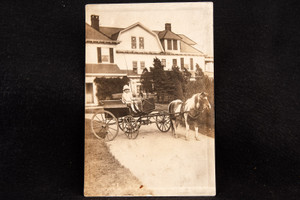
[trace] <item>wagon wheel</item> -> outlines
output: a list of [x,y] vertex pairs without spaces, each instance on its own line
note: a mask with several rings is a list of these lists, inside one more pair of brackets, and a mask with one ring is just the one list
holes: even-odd
[[133,139],[137,138],[137,137],[139,133],[140,124],[138,123],[137,122],[131,115],[130,115],[123,117],[123,122],[122,127],[125,134],[129,139]]
[[94,135],[99,139],[103,139],[106,141],[111,141],[117,136],[119,129],[117,118],[110,112],[108,111],[98,111],[92,116],[91,123],[91,128]]
[[118,125],[121,130],[124,131],[124,127],[123,124],[124,118],[122,117],[120,118],[118,118]]
[[[123,117],[119,118],[118,117],[118,121],[119,129],[120,129],[124,132],[125,132],[124,127],[125,123],[123,123],[125,118]],[[141,123],[139,119],[137,120],[136,121],[137,125],[137,129],[139,129],[141,125]],[[127,128],[126,131],[128,131]]]
[[162,132],[168,132],[170,130],[171,126],[171,122],[169,114],[165,112],[159,112],[157,116],[156,117],[156,124],[158,129]]

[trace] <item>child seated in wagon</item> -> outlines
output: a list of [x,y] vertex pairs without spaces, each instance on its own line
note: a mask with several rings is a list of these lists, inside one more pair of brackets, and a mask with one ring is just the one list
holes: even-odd
[[127,106],[131,108],[133,112],[138,113],[136,112],[141,112],[141,108],[140,110],[139,104],[141,104],[141,102],[134,98],[133,97],[132,92],[131,92],[129,87],[128,85],[124,85],[123,90],[122,98],[122,102],[127,104]]

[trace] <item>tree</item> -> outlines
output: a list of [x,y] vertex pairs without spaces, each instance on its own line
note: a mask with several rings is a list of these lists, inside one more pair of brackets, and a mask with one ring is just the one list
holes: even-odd
[[148,93],[152,93],[153,92],[152,85],[153,81],[152,80],[152,75],[148,70],[146,67],[143,71],[140,79],[141,84],[142,88],[140,89],[146,92],[147,99],[148,97]]
[[179,67],[177,67],[173,66],[172,69],[172,79],[174,87],[174,94],[173,94],[175,99],[179,99],[184,100],[184,96],[183,87],[182,83],[184,82],[184,78],[182,73],[179,69]]
[[166,76],[164,71],[164,67],[161,63],[161,62],[158,58],[154,58],[153,65],[154,66],[150,68],[151,76],[152,74],[152,79],[154,87],[154,92],[158,93],[157,94],[157,101],[159,102],[162,96],[163,97],[164,95],[164,85],[165,85],[164,81],[166,80]]

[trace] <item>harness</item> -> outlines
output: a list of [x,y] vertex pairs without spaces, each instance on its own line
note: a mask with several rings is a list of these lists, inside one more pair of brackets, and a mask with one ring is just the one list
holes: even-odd
[[184,111],[185,105],[185,103],[183,103],[180,110],[180,116],[183,117],[184,117],[184,114],[187,113],[189,117],[190,117],[195,120],[196,119],[200,117],[200,116],[204,111],[204,109],[200,110],[202,111],[196,110],[194,111],[196,111],[194,115],[191,113],[191,109],[190,111]]

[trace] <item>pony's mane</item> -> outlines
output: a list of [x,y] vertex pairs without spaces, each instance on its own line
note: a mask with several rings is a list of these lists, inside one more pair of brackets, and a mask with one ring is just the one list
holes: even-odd
[[199,94],[197,93],[193,95],[193,96],[186,100],[186,103],[190,103],[191,100],[192,102],[193,103],[196,96],[197,95]]
[[186,100],[185,105],[187,105],[189,109],[190,109],[190,108],[195,106],[195,99],[198,94],[197,92],[196,94],[195,94],[190,98]]

